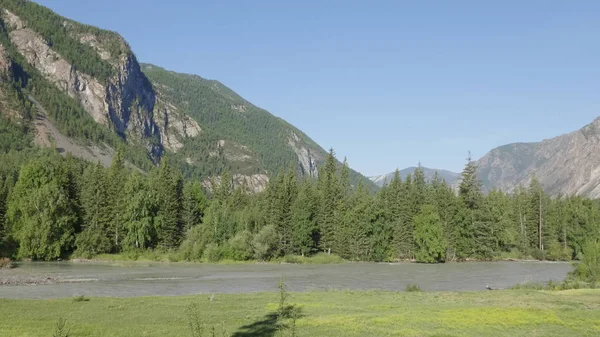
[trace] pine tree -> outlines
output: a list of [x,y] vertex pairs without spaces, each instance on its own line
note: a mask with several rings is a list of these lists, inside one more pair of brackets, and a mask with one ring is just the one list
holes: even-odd
[[352,198],[351,207],[345,215],[347,226],[343,229],[347,233],[346,237],[347,239],[344,251],[344,257],[354,260],[368,260],[370,257],[370,236],[375,217],[373,200],[363,183],[359,182],[357,189]]
[[77,235],[76,243],[78,255],[89,258],[97,254],[110,252],[112,247],[109,232],[111,225],[111,219],[107,181],[104,173],[104,169],[99,163],[85,169],[82,178],[82,186],[80,196],[80,202],[82,210],[82,232]]
[[120,242],[123,236],[124,226],[123,217],[126,201],[123,197],[123,188],[126,177],[126,173],[124,165],[124,160],[122,150],[118,150],[114,156],[107,175],[108,213],[110,224],[108,230],[109,236],[111,239],[113,250],[117,251],[121,247]]
[[169,249],[174,248],[180,243],[182,236],[182,226],[180,217],[181,199],[177,182],[166,158],[162,159],[155,182],[155,188],[158,204],[158,211],[155,219],[155,223],[158,240],[158,246]]
[[456,228],[456,233],[454,233],[454,239],[456,246],[456,253],[459,257],[464,258],[469,256],[474,253],[476,248],[475,225],[477,215],[477,211],[481,206],[483,198],[481,183],[477,177],[477,168],[476,164],[472,159],[469,152],[466,165],[461,175],[461,181],[458,194],[461,201],[461,207],[459,207],[456,220],[459,225]]
[[335,153],[333,149],[331,149],[328,157],[327,157],[325,165],[322,171],[319,175],[319,183],[318,185],[320,193],[321,203],[318,220],[320,231],[320,240],[319,244],[321,249],[329,253],[330,253],[335,244],[335,239],[336,235],[335,230],[336,225],[335,216],[335,211],[339,195],[339,188],[337,173]]
[[183,207],[182,214],[184,232],[195,226],[201,224],[205,211],[208,206],[208,200],[203,192],[202,187],[198,181],[189,182],[184,185],[183,192]]
[[446,250],[446,244],[442,224],[434,206],[428,205],[424,205],[414,219],[415,230],[414,235],[416,246],[415,258],[419,262],[424,262],[428,263],[443,262],[445,258]]
[[350,207],[351,189],[349,177],[349,166],[345,157],[341,170],[338,188],[338,197],[336,201],[334,216],[335,222],[335,235],[333,249],[335,251],[340,255],[344,256],[344,251],[347,250],[347,246],[349,231],[346,215]]
[[453,234],[456,230],[456,215],[459,207],[457,198],[451,186],[450,186],[443,180],[439,176],[436,171],[431,182],[431,204],[435,206],[443,226],[445,239],[447,244],[447,259],[454,260],[456,256],[456,246],[455,237]]
[[544,250],[543,236],[544,226],[544,221],[546,209],[545,208],[546,198],[539,180],[534,175],[530,181],[529,190],[529,204],[531,217],[528,225],[529,230],[528,234],[530,245],[542,251]]
[[292,207],[292,251],[296,254],[304,256],[312,253],[317,249],[318,235],[318,230],[316,221],[318,210],[318,206],[316,194],[313,184],[310,180],[305,180],[300,186],[298,195]]

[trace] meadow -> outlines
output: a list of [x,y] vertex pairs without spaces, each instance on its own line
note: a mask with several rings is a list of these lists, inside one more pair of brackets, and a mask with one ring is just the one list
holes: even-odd
[[[472,336],[600,336],[600,289],[582,289],[557,291],[512,290],[462,292],[396,292],[374,291],[336,291],[289,293],[288,303],[295,305],[299,313],[296,323],[296,336],[423,336],[431,337]],[[0,299],[0,336],[42,337],[51,336],[59,318],[65,318],[69,336],[149,336],[174,337],[191,336],[189,324],[189,307],[193,303],[207,332],[215,326],[216,336],[223,336],[223,330],[228,336],[250,337],[291,336],[289,331],[278,332],[277,317],[280,296],[277,292],[235,294],[208,294],[180,297],[92,298],[83,297],[47,300],[12,300]]]

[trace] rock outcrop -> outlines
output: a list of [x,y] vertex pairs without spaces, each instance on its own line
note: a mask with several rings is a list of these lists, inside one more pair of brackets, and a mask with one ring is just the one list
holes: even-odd
[[303,174],[310,177],[318,177],[318,170],[317,159],[311,151],[306,146],[302,146],[300,137],[296,133],[292,131],[288,138],[288,142],[289,146],[293,149],[297,156],[299,161],[299,164]]

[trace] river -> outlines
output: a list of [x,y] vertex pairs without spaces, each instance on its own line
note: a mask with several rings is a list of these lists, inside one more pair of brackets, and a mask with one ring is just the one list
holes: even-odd
[[[337,289],[368,290],[375,289],[403,291],[407,284],[418,284],[424,291],[457,291],[484,290],[487,284],[494,288],[507,288],[518,283],[533,282],[561,281],[572,268],[571,263],[529,262],[489,262],[451,263],[431,265],[410,263],[351,263],[326,265],[254,264],[242,264],[238,265],[138,263],[128,265],[104,263],[34,262],[22,262],[17,268],[0,270],[0,283],[15,283],[16,285],[0,285],[0,298],[27,298],[36,299],[70,297],[79,295],[120,297],[188,295],[202,293],[236,293],[270,291],[275,290],[279,279],[282,275],[291,291],[303,291]],[[17,284],[25,280],[34,284]]]

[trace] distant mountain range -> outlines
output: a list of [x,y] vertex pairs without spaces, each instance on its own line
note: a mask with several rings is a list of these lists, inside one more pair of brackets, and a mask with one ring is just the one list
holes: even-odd
[[494,149],[477,161],[479,168],[479,176],[485,186],[489,188],[494,186],[509,192],[519,185],[527,185],[534,174],[547,192],[553,195],[581,195],[596,198],[600,197],[600,117],[591,123],[576,131],[539,142],[529,143],[517,143],[501,146]]
[[[538,142],[528,143],[515,143],[501,146],[493,149],[476,162],[478,166],[478,175],[483,185],[484,189],[488,190],[495,187],[510,192],[520,185],[527,186],[533,176],[537,178],[547,192],[552,195],[580,195],[595,198],[600,198],[600,117],[591,123],[576,131]],[[460,174],[444,170],[437,170],[440,176],[451,185],[456,186],[459,182]],[[369,178],[378,186],[382,186],[393,178],[394,172]],[[400,171],[403,180],[410,173],[414,173],[415,167],[410,167]],[[426,177],[430,178],[436,170],[424,167]]]
[[[449,184],[453,185],[457,182],[460,177],[460,173],[453,172],[446,170],[441,170],[424,167],[422,167],[426,179],[430,179],[434,176],[435,172],[438,172],[438,175]],[[372,181],[377,185],[381,187],[390,182],[393,178],[395,174],[395,171],[390,173],[382,175],[370,177],[368,178]],[[412,175],[417,168],[418,167],[409,167],[399,171],[400,177],[404,180],[410,174]]]

